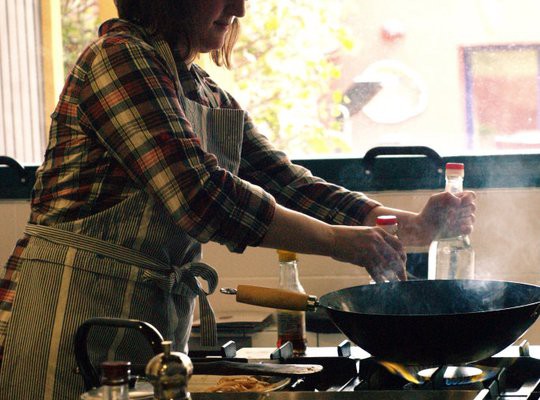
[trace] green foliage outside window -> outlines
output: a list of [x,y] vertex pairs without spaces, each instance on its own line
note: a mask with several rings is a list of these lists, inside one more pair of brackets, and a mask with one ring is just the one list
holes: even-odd
[[[351,49],[353,45],[351,37],[339,21],[341,8],[334,5],[334,0],[297,0],[293,1],[265,0],[246,2],[247,16],[241,20],[242,32],[236,47],[234,67],[232,73],[232,83],[227,88],[251,114],[261,131],[269,137],[277,147],[287,150],[291,154],[323,154],[345,152],[349,150],[343,127],[336,119],[340,112],[339,105],[342,101],[342,92],[332,89],[331,82],[341,75],[336,61],[340,53]],[[86,45],[97,36],[98,18],[97,0],[61,0],[64,55],[64,69],[67,74]]]
[[351,49],[354,45],[351,36],[339,21],[341,8],[335,6],[335,0],[298,0],[292,1],[267,0],[247,2],[247,15],[242,21],[242,32],[236,49],[231,92],[251,114],[258,126],[279,148],[286,149],[291,154],[324,154],[349,151],[349,147],[341,125],[335,121],[340,111],[338,107],[342,100],[342,92],[332,89],[331,82],[340,77],[340,69],[336,61],[340,53]]
[[98,19],[98,9],[97,0],[61,0],[62,28],[62,36],[64,56],[64,72],[66,77],[69,72],[76,61],[79,55],[87,44],[96,37],[97,33]]

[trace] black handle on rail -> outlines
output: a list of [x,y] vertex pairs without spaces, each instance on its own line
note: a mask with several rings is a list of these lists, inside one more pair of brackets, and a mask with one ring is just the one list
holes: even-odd
[[20,164],[14,159],[10,157],[6,156],[0,156],[0,165],[5,165],[15,170],[18,176],[21,183],[25,184],[28,180],[28,174],[24,167]]
[[100,377],[98,371],[92,364],[88,355],[87,340],[90,330],[94,326],[102,326],[134,329],[140,332],[150,344],[155,354],[162,353],[162,344],[163,338],[160,332],[153,326],[146,322],[138,320],[101,317],[95,317],[87,320],[82,324],[78,328],[74,338],[74,345],[76,362],[78,367],[78,371],[82,376],[84,381],[85,389],[89,390],[100,386]]
[[442,157],[437,152],[430,148],[425,146],[380,146],[370,149],[364,156],[362,161],[365,174],[369,175],[373,170],[376,157],[391,155],[419,155],[427,157],[433,164],[440,175],[443,171],[443,165],[444,163]]

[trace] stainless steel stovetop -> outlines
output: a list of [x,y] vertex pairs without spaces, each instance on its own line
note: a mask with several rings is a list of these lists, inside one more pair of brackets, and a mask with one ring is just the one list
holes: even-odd
[[286,346],[279,349],[265,348],[244,348],[229,354],[233,358],[239,358],[251,362],[301,363],[320,364],[325,367],[321,376],[293,380],[290,386],[281,391],[266,393],[192,393],[192,400],[264,400],[335,400],[363,399],[416,400],[445,399],[460,400],[540,400],[540,346],[529,346],[526,341],[518,346],[511,346],[500,353],[478,364],[479,367],[487,370],[486,377],[479,381],[468,383],[439,380],[444,385],[433,387],[433,383],[428,380],[420,385],[411,384],[406,379],[389,372],[360,348],[345,342],[336,347],[309,348],[305,357],[291,357],[290,349]]
[[478,392],[472,391],[460,391],[442,392],[438,391],[417,393],[415,392],[378,391],[368,392],[292,392],[280,391],[282,392],[261,393],[192,393],[192,400],[286,400],[384,400],[479,400],[486,397],[478,397]]

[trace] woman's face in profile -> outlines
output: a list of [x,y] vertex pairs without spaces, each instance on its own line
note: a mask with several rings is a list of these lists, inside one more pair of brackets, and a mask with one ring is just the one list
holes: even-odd
[[198,51],[203,53],[219,49],[223,46],[226,33],[230,30],[234,18],[242,18],[245,14],[245,0],[200,0],[196,2],[197,4],[194,18],[196,24],[198,35]]

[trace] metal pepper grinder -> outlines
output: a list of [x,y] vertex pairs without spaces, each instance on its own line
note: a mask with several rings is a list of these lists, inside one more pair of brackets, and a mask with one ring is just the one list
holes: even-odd
[[147,378],[154,387],[154,399],[159,400],[190,400],[191,398],[188,388],[188,382],[193,372],[193,365],[191,360],[186,354],[171,351],[172,341],[162,341],[163,352],[153,357],[148,363],[145,370]]

